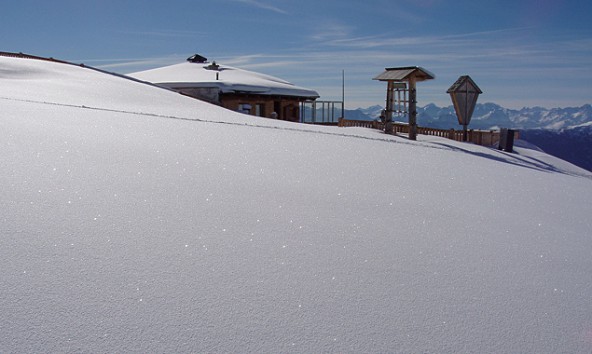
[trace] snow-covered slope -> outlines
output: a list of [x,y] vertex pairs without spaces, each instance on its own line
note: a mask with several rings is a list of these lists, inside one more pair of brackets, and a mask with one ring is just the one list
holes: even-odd
[[0,309],[0,352],[420,352],[571,353],[592,351],[592,174],[538,151],[517,148],[519,154],[510,154],[477,146],[422,136],[415,142],[363,128],[316,127],[243,116],[160,89],[70,65],[0,57]]

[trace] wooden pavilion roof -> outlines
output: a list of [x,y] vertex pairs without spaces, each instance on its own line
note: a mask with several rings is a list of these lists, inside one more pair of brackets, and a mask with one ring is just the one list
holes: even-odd
[[409,77],[415,76],[416,81],[421,81],[433,79],[435,78],[435,75],[427,70],[421,67],[415,66],[405,67],[386,68],[384,72],[372,79],[374,80],[385,81],[408,81]]

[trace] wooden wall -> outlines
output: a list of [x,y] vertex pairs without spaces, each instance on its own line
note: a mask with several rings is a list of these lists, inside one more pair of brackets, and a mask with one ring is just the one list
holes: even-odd
[[251,109],[250,114],[257,116],[257,104],[260,108],[259,116],[264,117],[271,118],[274,111],[277,115],[277,119],[298,122],[300,119],[300,111],[299,99],[295,97],[285,97],[273,96],[253,95],[227,94],[220,94],[220,105],[231,110],[238,111],[242,103],[251,105]]

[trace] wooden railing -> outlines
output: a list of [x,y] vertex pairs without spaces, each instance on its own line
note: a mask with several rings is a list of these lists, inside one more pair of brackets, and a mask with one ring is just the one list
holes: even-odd
[[[474,130],[472,129],[468,131],[467,137],[467,141],[475,144],[487,146],[493,145],[500,140],[500,130]],[[418,134],[442,137],[457,141],[463,141],[463,130],[447,129],[439,129],[424,127],[418,127],[417,132]],[[374,121],[354,120],[340,119],[338,125],[340,127],[360,127],[384,130],[384,124],[379,121]],[[393,122],[393,129],[394,133],[409,134],[409,128],[408,124],[397,122]],[[519,132],[515,131],[514,140],[519,139]]]
[[341,127],[359,127],[368,128],[379,129],[383,129],[384,127],[383,123],[379,121],[355,120],[348,120],[343,118],[339,118],[338,122],[338,126]]

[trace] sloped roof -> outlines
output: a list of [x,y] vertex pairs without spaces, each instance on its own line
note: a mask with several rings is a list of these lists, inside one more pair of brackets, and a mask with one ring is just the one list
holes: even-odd
[[406,67],[386,68],[384,72],[372,79],[374,80],[385,81],[404,81],[408,79],[412,74],[415,75],[417,81],[422,81],[436,78],[435,75],[425,69],[421,67],[415,66],[410,67]]
[[217,87],[221,93],[249,93],[265,95],[273,95],[312,98],[318,98],[319,94],[313,90],[297,86],[287,81],[271,76],[229,66],[210,63],[183,62],[179,64],[129,74],[131,77],[163,86],[176,89],[187,88],[194,88]]

